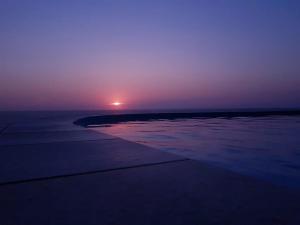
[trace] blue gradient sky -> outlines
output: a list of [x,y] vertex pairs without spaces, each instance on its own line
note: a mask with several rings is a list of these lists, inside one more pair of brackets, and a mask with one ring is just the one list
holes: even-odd
[[84,0],[80,1],[72,0],[35,0],[1,0],[0,17],[0,110],[83,109],[108,109],[110,103],[117,100],[123,102],[125,108],[206,108],[257,107],[300,107],[300,1],[277,0],[231,0],[159,0],[144,1],[138,0]]

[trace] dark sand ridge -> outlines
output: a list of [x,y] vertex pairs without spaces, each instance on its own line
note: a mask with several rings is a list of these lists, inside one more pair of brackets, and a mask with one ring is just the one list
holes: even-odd
[[203,112],[198,112],[176,113],[152,113],[130,114],[122,114],[106,115],[87,117],[76,120],[73,124],[80,125],[86,127],[92,125],[94,126],[104,124],[113,124],[125,122],[136,121],[147,121],[163,119],[172,120],[176,119],[195,118],[212,118],[221,117],[225,118],[242,117],[254,117],[277,116],[295,116],[300,115],[300,110],[276,110],[272,111],[235,111]]

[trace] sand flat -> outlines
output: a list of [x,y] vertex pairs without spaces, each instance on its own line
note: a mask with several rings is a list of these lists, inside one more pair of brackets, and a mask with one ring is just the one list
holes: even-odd
[[300,221],[299,208],[300,194],[274,186],[267,183],[226,171],[206,166],[194,161],[184,161],[173,163],[127,169],[102,173],[31,182],[15,185],[8,185],[0,187],[1,205],[2,215],[0,219],[1,224],[41,224],[45,225],[60,224],[126,224],[130,225],[175,224],[179,225],[188,224],[200,224],[263,225],[279,224],[298,225]]
[[0,183],[14,182],[20,180],[35,179],[52,176],[57,176],[80,173],[95,171],[99,171],[146,164],[158,163],[180,159],[184,159],[179,156],[167,153],[138,144],[120,139],[103,139],[92,141],[73,141],[54,143],[19,145],[14,145],[0,146]]
[[116,139],[113,136],[102,133],[95,132],[85,129],[87,130],[76,130],[64,131],[60,130],[54,131],[50,130],[37,132],[21,132],[7,133],[3,133],[0,137],[0,146],[15,145],[39,144],[46,143],[64,142],[69,141],[84,141],[95,140]]

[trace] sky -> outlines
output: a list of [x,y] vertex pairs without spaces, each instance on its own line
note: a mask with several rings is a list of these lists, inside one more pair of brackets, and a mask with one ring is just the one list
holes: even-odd
[[123,108],[130,109],[239,108],[267,108],[300,107],[300,1],[280,0],[154,0],[148,1],[132,0],[0,0],[0,110],[58,110],[89,109],[111,109],[113,102],[121,102]]

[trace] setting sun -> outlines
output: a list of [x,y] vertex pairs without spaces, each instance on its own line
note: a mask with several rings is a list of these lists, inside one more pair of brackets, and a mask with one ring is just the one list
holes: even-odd
[[118,106],[122,105],[122,103],[117,101],[115,102],[113,102],[112,105],[114,106]]

